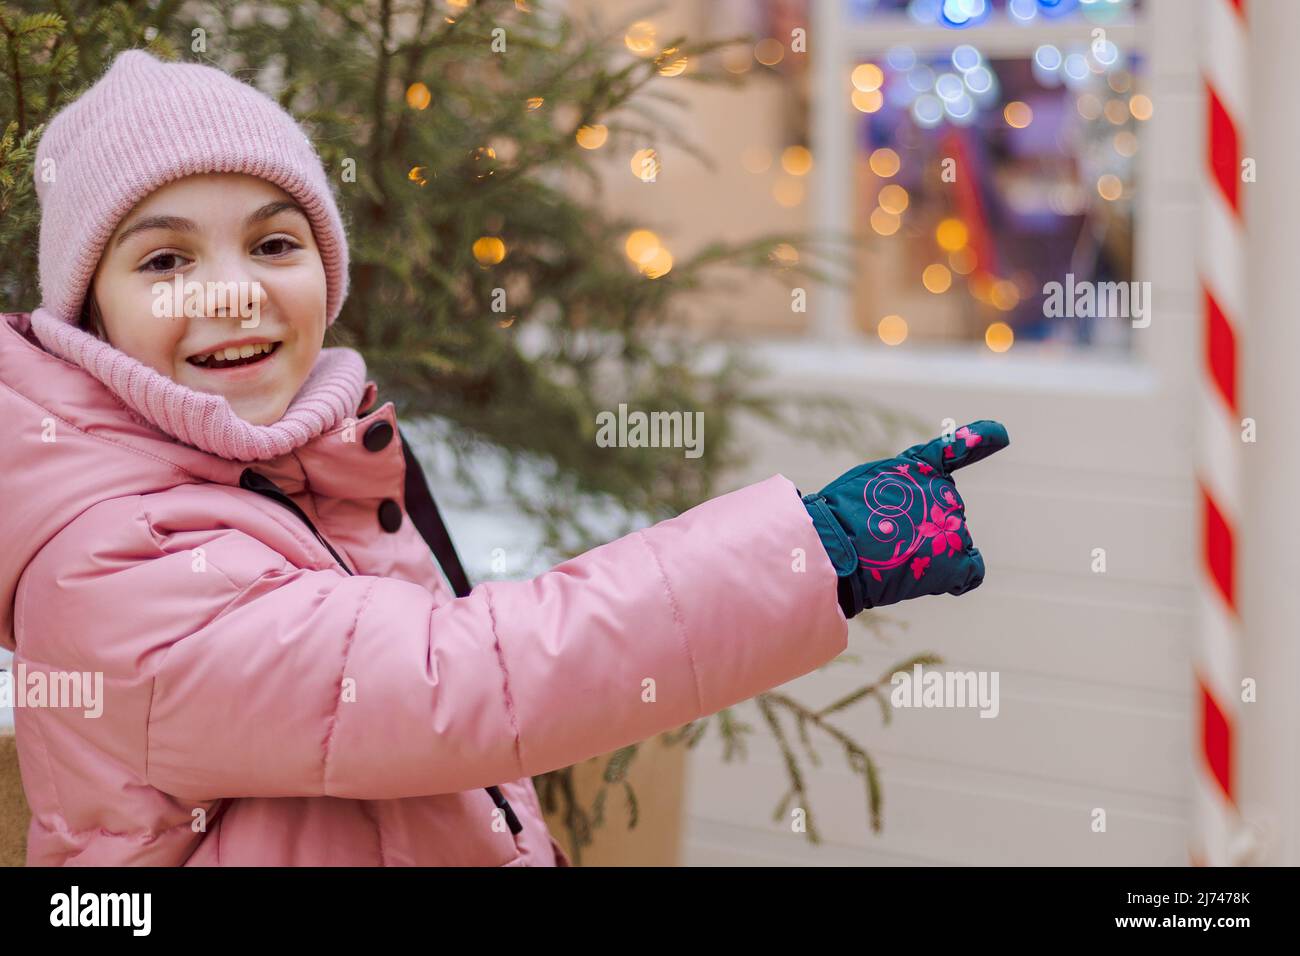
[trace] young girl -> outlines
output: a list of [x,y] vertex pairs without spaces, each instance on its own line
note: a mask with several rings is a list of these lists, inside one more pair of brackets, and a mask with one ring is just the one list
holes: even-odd
[[[1007,443],[1002,427],[987,421],[852,472],[809,496],[778,474],[569,560],[533,580],[447,587],[426,536],[427,490],[358,352],[321,346],[346,297],[348,253],[343,227],[319,158],[294,120],[263,94],[209,66],[162,63],[143,51],[125,51],[92,88],[51,121],[37,149],[42,306],[0,320],[0,438],[7,453],[0,534],[0,644],[14,652],[15,734],[30,811],[29,864],[568,865],[546,828],[530,778],[677,727],[816,669],[846,648],[848,619],[866,606],[976,587],[984,574],[948,472]],[[220,308],[188,309],[171,293],[175,281],[236,291]],[[99,702],[69,700],[92,687],[103,687]]]

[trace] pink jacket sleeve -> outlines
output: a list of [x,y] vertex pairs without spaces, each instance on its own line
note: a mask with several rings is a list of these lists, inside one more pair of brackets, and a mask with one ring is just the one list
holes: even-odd
[[[837,603],[835,573],[792,483],[778,474],[582,554],[529,581],[480,583],[468,596],[439,604],[428,589],[399,579],[292,568],[277,551],[235,529],[205,549],[225,581],[202,622],[167,636],[144,659],[152,677],[145,729],[146,779],[163,792],[192,799],[249,796],[319,796],[382,799],[461,791],[559,768],[674,728],[813,670],[845,649],[848,625]],[[188,551],[151,560],[147,593],[167,594],[185,586]]]

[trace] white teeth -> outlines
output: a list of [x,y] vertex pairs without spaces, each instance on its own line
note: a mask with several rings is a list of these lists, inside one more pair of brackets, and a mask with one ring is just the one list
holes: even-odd
[[203,365],[213,359],[231,361],[273,351],[276,343],[270,342],[266,343],[253,343],[229,347],[209,353],[192,356],[192,362]]

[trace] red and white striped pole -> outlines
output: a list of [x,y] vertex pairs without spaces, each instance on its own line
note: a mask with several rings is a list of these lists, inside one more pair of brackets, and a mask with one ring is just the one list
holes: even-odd
[[1197,466],[1201,537],[1203,586],[1199,588],[1198,641],[1195,666],[1197,712],[1194,815],[1190,862],[1194,865],[1219,866],[1239,864],[1240,817],[1234,784],[1241,702],[1242,629],[1238,606],[1237,575],[1240,519],[1242,512],[1241,471],[1243,451],[1238,372],[1245,299],[1245,236],[1241,192],[1248,82],[1246,0],[1204,0],[1202,75],[1206,105],[1204,189],[1200,275],[1203,313],[1203,364]]

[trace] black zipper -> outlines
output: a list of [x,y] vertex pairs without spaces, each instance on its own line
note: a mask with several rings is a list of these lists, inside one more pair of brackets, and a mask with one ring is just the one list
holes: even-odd
[[[302,520],[315,536],[349,575],[356,575],[317,529],[306,514],[296,503],[271,480],[251,468],[246,468],[240,475],[240,486],[276,501],[289,509]],[[522,825],[510,804],[496,785],[484,788],[492,799],[495,806],[502,811],[512,834],[516,835],[523,831]]]

